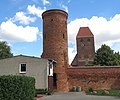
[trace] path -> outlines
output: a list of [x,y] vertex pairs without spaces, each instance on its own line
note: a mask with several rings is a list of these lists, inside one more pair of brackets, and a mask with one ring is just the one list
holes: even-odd
[[52,95],[48,96],[45,96],[40,99],[37,100],[119,100],[120,98],[120,97],[116,97],[106,96],[96,96],[88,95],[84,95],[86,94],[82,92],[78,93],[74,93],[76,92],[72,93],[74,92],[70,93],[56,93]]

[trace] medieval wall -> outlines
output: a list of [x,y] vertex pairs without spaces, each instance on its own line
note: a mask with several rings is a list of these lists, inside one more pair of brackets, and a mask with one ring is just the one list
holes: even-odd
[[[89,61],[93,60],[94,52],[94,38],[91,38],[91,33],[84,31],[82,35],[82,37],[85,36],[84,38],[82,41],[81,38],[77,40],[78,45],[79,49],[77,51],[78,53],[75,58],[74,62],[75,67],[68,67],[68,47],[67,28],[67,19],[68,15],[65,11],[54,9],[55,10],[50,10],[46,11],[42,14],[43,22],[43,52],[41,57],[44,58],[48,59],[52,59],[56,61],[56,67],[54,67],[54,73],[53,77],[49,77],[49,86],[52,87],[52,84],[55,83],[56,83],[55,86],[57,91],[68,91],[68,86],[70,91],[71,90],[73,86],[79,86],[83,89],[81,90],[86,90],[90,87],[92,87],[95,89],[120,89],[120,66],[114,67],[116,66],[110,67],[105,67],[99,66],[101,67],[95,66],[90,67],[83,66],[85,67],[81,67],[83,65],[85,65],[87,60]],[[82,64],[77,64],[78,62],[77,58],[82,61],[83,59],[84,61],[84,63]],[[53,83],[52,82],[51,80],[54,80]],[[79,66],[79,65],[82,65],[80,67]],[[85,38],[86,37],[87,35],[87,38]]]
[[79,86],[83,89],[81,90],[86,90],[90,87],[94,87],[92,88],[97,90],[98,89],[120,89],[120,67],[116,67],[112,66],[114,67],[98,67],[84,68],[86,67],[82,68],[68,68],[67,71],[69,85],[69,89],[70,91],[73,87],[74,86]]

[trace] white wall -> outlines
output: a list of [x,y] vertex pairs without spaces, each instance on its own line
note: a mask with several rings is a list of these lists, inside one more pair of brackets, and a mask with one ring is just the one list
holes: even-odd
[[[35,83],[36,88],[48,88],[48,74],[47,69],[48,63],[47,65],[48,61],[47,59],[42,59],[33,57],[21,56],[16,56],[16,57],[4,59],[2,60],[0,60],[0,75],[24,75],[34,77],[36,80],[36,85]],[[19,73],[19,64],[22,63],[26,63],[27,65],[27,72],[24,74]]]

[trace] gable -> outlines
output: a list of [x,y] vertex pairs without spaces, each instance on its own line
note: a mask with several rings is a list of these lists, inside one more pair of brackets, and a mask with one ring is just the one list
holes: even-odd
[[90,27],[80,27],[79,32],[78,30],[77,38],[80,37],[93,37],[93,34],[89,28]]

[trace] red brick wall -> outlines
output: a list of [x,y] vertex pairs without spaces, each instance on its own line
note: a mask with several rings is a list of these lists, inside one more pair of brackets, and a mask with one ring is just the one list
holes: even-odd
[[91,60],[93,62],[94,57],[95,53],[94,42],[94,37],[80,37],[78,38],[77,39],[77,56],[78,54],[77,58],[77,62],[78,64],[76,65],[81,66],[85,66],[83,65],[87,64],[91,63]]
[[120,67],[95,67],[93,68],[68,68],[67,71],[68,76],[69,90],[71,90],[73,86],[81,86],[82,90],[86,90],[90,87],[93,87],[95,89],[120,89]]
[[[68,91],[68,86],[69,88],[69,90],[71,90],[73,86],[81,86],[83,90],[85,90],[89,88],[87,87],[92,87],[95,89],[120,89],[120,68],[116,67],[103,67],[81,68],[68,68],[68,47],[67,28],[67,13],[61,10],[48,10],[42,14],[43,22],[43,51],[42,58],[46,58],[53,59],[57,61],[56,67],[54,67],[54,73],[56,73],[57,80],[56,78],[57,86],[57,91]],[[79,59],[77,60],[87,60],[85,59],[81,59],[82,53],[84,57],[85,58],[92,60],[91,59],[93,58],[94,54],[94,40],[95,39],[91,38],[90,42],[92,45],[87,46],[88,45],[87,38],[85,38],[84,41],[86,47],[84,47],[84,50],[79,47],[78,48],[78,55]],[[78,44],[78,46],[80,46],[80,42]],[[52,87],[50,83],[48,85]],[[49,82],[51,79],[52,78],[49,78]],[[76,41],[81,41],[79,39]],[[88,58],[87,57],[88,55]]]
[[56,67],[54,67],[54,73],[58,74],[57,75],[57,91],[67,91],[67,75],[65,71],[65,67],[69,66],[68,65],[68,46],[67,29],[67,15],[68,17],[67,13],[61,10],[49,10],[47,11],[42,14],[43,20],[43,51],[42,58],[49,58],[57,61]]

